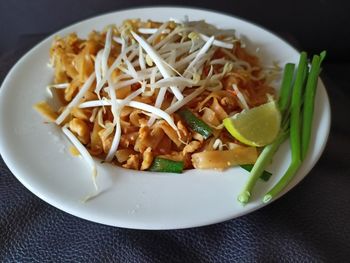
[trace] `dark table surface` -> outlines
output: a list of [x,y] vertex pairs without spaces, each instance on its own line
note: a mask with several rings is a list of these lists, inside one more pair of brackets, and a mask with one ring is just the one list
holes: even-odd
[[74,22],[96,15],[120,9],[142,5],[159,4],[190,5],[229,13],[257,23],[288,39],[296,46],[311,53],[327,49],[329,54],[323,68],[322,78],[325,83],[330,99],[332,110],[332,125],[328,144],[320,160],[303,182],[283,197],[265,208],[248,215],[222,223],[204,227],[190,229],[166,231],[154,231],[132,230],[106,226],[86,221],[63,212],[49,205],[24,188],[9,170],[0,157],[0,262],[195,262],[350,262],[350,140],[349,99],[350,49],[350,26],[349,5],[342,1],[316,0],[308,1],[236,1],[180,1],[176,2],[146,1],[97,1],[92,0],[78,1],[13,0],[0,2],[0,83],[13,64],[28,50],[46,36]]

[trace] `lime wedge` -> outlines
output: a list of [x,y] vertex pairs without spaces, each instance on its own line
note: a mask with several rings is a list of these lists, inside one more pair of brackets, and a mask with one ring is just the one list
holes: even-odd
[[276,138],[281,126],[281,116],[280,112],[277,107],[275,100],[251,109],[243,111],[223,120],[224,127],[230,132],[230,134],[234,137],[239,141],[247,145],[258,147],[261,147],[271,143]]

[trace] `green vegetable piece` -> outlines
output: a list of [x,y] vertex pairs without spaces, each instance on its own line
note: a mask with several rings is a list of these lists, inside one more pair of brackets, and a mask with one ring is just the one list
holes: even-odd
[[149,171],[155,172],[159,172],[178,173],[182,173],[184,166],[184,162],[182,161],[175,161],[158,157],[156,157],[153,162],[150,168],[149,167]]
[[305,90],[305,97],[303,109],[303,116],[301,144],[302,149],[301,150],[301,160],[304,160],[308,151],[310,141],[312,125],[314,108],[314,99],[316,91],[318,81],[318,77],[320,72],[320,66],[322,62],[325,57],[326,53],[324,50],[319,56],[317,55],[313,56],[311,67]]
[[308,73],[307,56],[306,52],[302,52],[300,56],[299,64],[298,66],[296,78],[293,88],[292,93],[291,109],[290,130],[290,138],[292,157],[292,163],[295,163],[295,165],[299,165],[301,161],[301,128],[300,115],[301,117],[301,104],[302,106],[301,99],[303,94],[303,90]]
[[289,63],[288,62],[285,66],[282,81],[280,92],[279,100],[278,103],[280,111],[282,116],[284,116],[288,108],[290,101],[290,95],[292,88],[293,78],[294,74],[295,64]]
[[[249,201],[253,187],[258,179],[264,171],[265,167],[270,163],[279,146],[289,137],[291,146],[292,160],[287,170],[283,176],[278,182],[263,198],[263,202],[268,202],[279,194],[288,184],[293,178],[300,166],[307,153],[310,140],[312,124],[315,95],[317,86],[318,76],[320,72],[321,64],[326,55],[326,51],[324,51],[318,56],[314,56],[312,62],[310,73],[307,64],[307,54],[304,52],[301,53],[295,80],[293,85],[294,65],[289,63],[285,66],[282,83],[279,101],[279,105],[282,115],[282,127],[279,135],[273,143],[265,147],[259,156],[251,171],[248,181],[243,190],[238,197],[238,201],[245,205]],[[304,102],[301,101],[304,97]]]
[[257,181],[260,177],[264,171],[265,167],[270,164],[274,155],[274,154],[278,149],[281,144],[287,139],[289,134],[289,130],[284,130],[282,129],[277,138],[273,143],[266,146],[260,154],[252,169],[250,173],[250,176],[244,188],[237,198],[239,202],[243,204],[244,205],[249,202],[250,197],[253,189]]
[[301,100],[308,73],[307,58],[306,52],[302,52],[300,56],[295,82],[293,86],[292,95],[290,114],[290,134],[291,156],[292,161],[286,172],[276,185],[263,197],[263,202],[268,202],[274,197],[280,193],[288,183],[289,183],[300,166],[301,162],[301,124],[300,117],[302,113],[301,110]]
[[[273,143],[266,146],[262,151],[250,172],[249,178],[245,186],[242,191],[238,196],[238,201],[244,205],[244,204],[248,203],[253,189],[257,181],[263,173],[266,166],[270,164],[272,160],[274,154],[282,143],[284,142],[289,135],[288,125],[284,124],[288,118],[288,111],[284,110],[282,117],[282,123],[287,127],[282,127],[279,134],[276,139]],[[295,64],[287,64],[284,70],[281,91],[278,103],[280,108],[288,108],[290,103],[290,91],[287,90],[292,87],[293,81],[294,70]]]
[[[261,175],[260,174],[260,179],[266,182],[269,180],[272,175],[273,174],[267,171],[265,169]],[[247,164],[245,165],[240,165],[240,167],[249,172],[253,169],[253,165],[251,164]]]
[[[286,172],[274,187],[264,196],[263,201],[265,203],[276,197],[288,184],[293,178],[300,166],[302,161],[306,154],[308,149],[310,139],[312,118],[313,116],[313,108],[315,97],[315,90],[317,86],[318,76],[320,72],[321,63],[327,53],[324,51],[318,56],[314,56],[310,71],[305,85],[305,80],[302,80],[302,75],[304,76],[308,74],[300,72],[307,66],[300,64],[304,62],[301,56],[299,67],[303,67],[298,71],[296,82],[293,88],[292,99],[290,128],[291,132],[290,136],[292,157],[291,163]],[[301,104],[300,99],[303,94],[301,89],[306,85],[305,97],[303,110],[300,112]],[[304,116],[303,125],[301,125],[300,116]],[[298,74],[300,78],[298,84]]]
[[182,109],[177,112],[180,116],[191,129],[197,132],[202,135],[204,139],[205,139],[209,138],[212,134],[212,129],[203,121],[197,117],[188,109]]

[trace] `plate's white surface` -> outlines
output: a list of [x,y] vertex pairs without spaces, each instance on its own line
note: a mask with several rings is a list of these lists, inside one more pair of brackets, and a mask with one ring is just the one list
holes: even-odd
[[[52,81],[53,71],[47,67],[49,49],[53,35],[29,51],[12,69],[3,83],[0,93],[0,151],[5,162],[16,177],[32,192],[50,204],[71,214],[89,220],[114,226],[143,229],[169,229],[191,227],[214,223],[240,216],[263,206],[261,198],[268,188],[283,174],[289,162],[290,155],[288,142],[281,147],[270,169],[275,175],[268,183],[259,182],[251,202],[243,208],[235,199],[245,183],[248,173],[237,167],[224,172],[192,170],[179,175],[130,171],[105,164],[98,164],[98,183],[104,191],[100,196],[86,203],[79,202],[83,198],[94,191],[90,170],[82,159],[69,155],[69,144],[59,130],[51,124],[44,124],[43,119],[31,108],[34,103],[45,99],[46,93],[45,86]],[[81,36],[85,36],[93,29],[100,30],[109,24],[115,23],[120,24],[124,19],[133,18],[151,19],[162,21],[171,17],[181,19],[187,14],[191,20],[204,19],[222,28],[235,28],[239,36],[243,35],[249,40],[253,53],[258,46],[266,64],[278,60],[282,66],[285,62],[297,62],[299,53],[284,41],[267,31],[257,26],[233,17],[208,11],[185,8],[157,8],[153,7],[119,11],[83,21],[60,31],[55,34],[63,35],[75,31]],[[328,136],[330,124],[330,108],[327,94],[321,80],[317,92],[313,132],[310,153],[293,181],[285,192],[295,186],[312,168],[322,153]]]

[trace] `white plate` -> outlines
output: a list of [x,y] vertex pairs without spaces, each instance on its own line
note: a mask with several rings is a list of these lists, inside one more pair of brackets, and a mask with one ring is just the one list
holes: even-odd
[[[90,170],[82,159],[71,156],[68,152],[69,144],[59,130],[51,124],[44,124],[42,117],[31,108],[33,104],[45,99],[46,93],[45,87],[52,81],[53,73],[47,65],[49,57],[49,48],[54,36],[50,36],[27,53],[12,69],[4,81],[0,92],[0,151],[5,162],[16,177],[33,193],[52,205],[73,215],[92,221],[114,226],[142,229],[171,229],[193,227],[219,222],[240,216],[262,207],[261,197],[284,172],[289,162],[290,154],[288,142],[281,146],[270,169],[275,175],[268,183],[259,182],[251,202],[243,208],[235,199],[246,181],[248,173],[238,168],[233,168],[223,172],[207,170],[191,170],[179,175],[175,174],[164,174],[132,171],[105,164],[98,164],[98,185],[106,190],[98,197],[86,203],[79,202],[82,198],[93,192]],[[286,62],[297,62],[299,54],[295,49],[281,39],[264,29],[245,21],[230,16],[209,11],[185,8],[154,7],[119,11],[86,20],[59,31],[55,34],[64,35],[74,31],[84,37],[93,29],[100,30],[109,24],[115,23],[120,24],[124,19],[131,18],[150,19],[164,21],[171,17],[181,19],[187,14],[191,20],[204,19],[222,28],[233,28],[237,30],[238,35],[243,35],[253,42],[250,45],[253,52],[259,47],[259,54],[264,54],[264,63],[279,61],[282,65]],[[330,125],[330,109],[328,97],[321,80],[318,87],[310,153],[299,171],[284,193],[291,189],[309,172],[321,155],[328,137]]]

